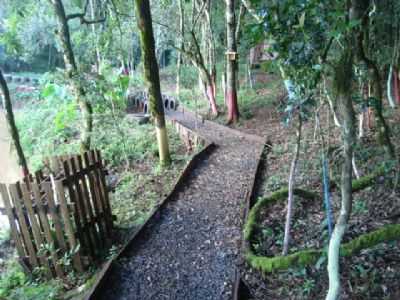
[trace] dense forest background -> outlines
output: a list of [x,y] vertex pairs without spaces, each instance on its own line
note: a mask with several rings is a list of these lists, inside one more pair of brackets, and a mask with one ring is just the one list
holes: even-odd
[[[130,233],[148,220],[150,213],[171,190],[185,166],[200,149],[185,143],[167,120],[176,112],[192,111],[200,125],[208,120],[242,133],[260,136],[267,141],[257,180],[254,204],[242,225],[245,247],[238,256],[237,267],[251,299],[340,299],[397,299],[399,295],[399,179],[400,31],[400,3],[394,0],[374,1],[350,0],[346,1],[286,0],[279,1],[143,0],[2,0],[0,4],[0,71],[3,100],[2,104],[19,162],[25,175],[45,167],[43,161],[48,157],[99,149],[104,157],[114,189],[111,203],[119,236],[104,260],[113,256]],[[28,277],[18,264],[13,243],[7,229],[0,234],[0,299],[60,299],[64,291],[72,299],[88,288],[97,268],[59,280],[46,281],[40,269],[34,277]],[[139,98],[146,110],[138,116],[132,113],[131,100]],[[165,107],[164,99],[172,99],[176,105],[171,113]],[[59,263],[70,264],[71,254]]]

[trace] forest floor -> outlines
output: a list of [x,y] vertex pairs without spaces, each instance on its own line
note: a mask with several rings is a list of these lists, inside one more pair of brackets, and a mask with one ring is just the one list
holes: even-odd
[[[235,268],[239,265],[243,281],[249,289],[252,299],[323,299],[327,289],[326,260],[305,268],[295,268],[266,275],[250,268],[240,257],[240,240],[242,235],[244,204],[264,142],[267,138],[273,146],[262,166],[261,175],[257,180],[256,198],[266,197],[274,191],[286,186],[295,142],[295,124],[283,125],[283,113],[277,108],[281,107],[283,95],[279,78],[267,75],[255,89],[242,89],[239,93],[241,120],[230,128],[206,121],[194,124],[189,112],[181,121],[220,146],[201,163],[188,178],[177,199],[168,203],[160,212],[157,222],[147,225],[139,242],[118,261],[107,295],[113,299],[227,299],[231,297]],[[121,142],[114,127],[115,120],[100,116],[97,121],[101,126],[96,133],[98,144],[110,159],[112,179],[118,183],[112,204],[113,210],[118,216],[117,224],[121,229],[121,237],[146,220],[151,209],[168,193],[190,156],[175,134],[171,134],[170,139],[173,146],[174,164],[167,170],[158,168],[151,127],[146,125],[138,127],[121,118],[125,138],[132,145],[129,168],[112,160],[122,154],[114,151],[121,149]],[[352,257],[341,259],[343,289],[343,299],[400,299],[398,284],[400,280],[400,242],[390,242],[367,249]],[[393,187],[393,174],[388,172],[378,178],[373,186],[354,194],[353,213],[345,241],[385,225],[399,222],[400,210],[400,195]],[[323,201],[308,202],[295,197],[295,214],[293,219],[291,252],[304,249],[327,247],[327,234]],[[1,272],[0,293],[13,290],[11,299],[19,299],[28,292],[34,295],[56,295],[65,289],[54,282],[44,284],[35,282],[31,284],[14,262],[13,248],[7,237],[0,236],[0,268]],[[312,117],[305,125],[295,186],[321,194],[322,186],[320,141],[315,133],[315,121]],[[275,204],[262,212],[261,230],[254,243],[257,254],[269,256],[280,255],[286,206],[285,201]],[[355,162],[361,176],[369,174],[383,166],[389,171],[394,164],[384,156],[384,151],[375,142],[373,130],[366,130],[366,136],[355,145]],[[23,143],[29,146],[27,151],[36,161],[43,155],[36,150],[49,148],[41,141],[55,133],[46,131],[55,120],[42,117],[53,114],[53,104],[43,102],[40,107],[45,109],[34,118],[29,120],[29,130],[21,130]],[[331,181],[340,182],[341,150],[340,132],[322,109],[320,113],[322,129],[328,151]],[[17,91],[21,98],[16,101],[17,111],[25,118],[37,112],[37,103],[24,107],[31,96],[31,90]],[[397,111],[387,111],[387,117],[394,138],[400,134],[400,116]],[[193,104],[191,93],[183,102],[207,118],[207,105],[203,102]],[[332,195],[333,209],[336,216],[340,205],[340,194],[336,190]],[[225,112],[223,108],[220,115],[214,122],[225,124]],[[400,140],[393,138],[396,148],[400,149]],[[218,101],[220,108],[224,107],[220,94]],[[83,285],[85,279],[77,279]]]
[[[366,129],[366,134],[355,146],[355,161],[360,176],[367,175],[384,166],[388,171],[368,188],[354,194],[353,211],[344,242],[388,224],[398,224],[400,220],[400,192],[393,187],[394,174],[390,171],[394,163],[387,158],[382,148],[374,140],[375,131]],[[349,258],[341,259],[343,289],[343,299],[400,299],[400,290],[398,286],[400,279],[400,242],[394,241],[389,243],[383,243]],[[276,109],[280,103],[282,93],[275,91],[276,98],[273,106],[249,108],[252,117],[232,127],[244,132],[265,136],[272,144],[271,150],[263,166],[262,178],[258,178],[257,198],[267,197],[274,191],[287,186],[290,165],[294,151],[296,124],[283,125],[284,115]],[[302,268],[296,268],[265,275],[251,268],[243,261],[241,267],[242,277],[254,299],[324,299],[328,284],[326,268],[326,259],[313,266]],[[299,250],[325,248],[329,242],[323,200],[310,202],[295,196],[295,204],[292,229],[291,253]],[[320,195],[322,191],[321,146],[319,138],[315,131],[315,121],[312,117],[303,127],[303,136],[296,180],[296,186],[316,193]],[[281,255],[286,211],[286,201],[280,201],[261,212],[260,230],[253,245],[258,255],[271,256]],[[340,131],[327,116],[327,111],[321,111],[320,116],[323,134],[330,158],[329,163],[331,180],[339,183],[341,170]],[[400,141],[395,138],[400,132],[400,116],[397,111],[388,111],[387,119],[392,130],[393,141],[400,150]],[[340,207],[340,190],[335,190],[332,194],[333,211],[336,218]],[[264,91],[267,96],[269,91]]]
[[188,178],[183,188],[159,212],[159,216],[156,221],[146,226],[140,237],[126,254],[118,260],[108,280],[102,299],[231,299],[241,241],[241,231],[246,198],[251,191],[258,160],[263,148],[263,138],[246,135],[211,122],[196,122],[189,114],[173,113],[170,117],[199,132],[201,136],[217,144],[217,149],[207,158],[200,163]]

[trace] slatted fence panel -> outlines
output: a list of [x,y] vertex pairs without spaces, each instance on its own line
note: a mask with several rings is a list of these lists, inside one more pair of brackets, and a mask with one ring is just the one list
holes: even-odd
[[105,177],[105,172],[99,151],[90,151],[80,155],[50,158],[45,161],[45,169],[25,178],[23,183],[19,183],[7,186],[0,183],[0,191],[5,207],[4,211],[10,221],[11,234],[16,246],[18,254],[26,267],[31,271],[38,267],[42,268],[47,278],[64,276],[71,270],[69,264],[65,264],[65,257],[72,260],[72,265],[74,270],[81,272],[85,269],[85,264],[98,260],[111,245],[112,235],[112,218]]

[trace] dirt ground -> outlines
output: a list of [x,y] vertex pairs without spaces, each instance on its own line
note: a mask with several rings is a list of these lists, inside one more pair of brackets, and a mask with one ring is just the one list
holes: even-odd
[[[343,299],[400,299],[400,292],[398,286],[400,279],[400,261],[399,242],[383,243],[349,258],[341,259],[341,270],[343,286]],[[268,137],[272,145],[271,151],[263,170],[264,176],[259,184],[257,197],[266,197],[274,191],[287,185],[290,163],[293,156],[295,131],[293,124],[288,127],[282,124],[283,116],[274,107],[252,110],[253,118],[245,120],[235,127],[242,131]],[[327,290],[328,281],[325,260],[317,266],[297,268],[266,275],[252,269],[243,261],[241,267],[242,277],[250,292],[250,299],[271,299],[275,300],[286,299],[323,299]],[[353,215],[345,241],[385,225],[399,223],[399,194],[394,192],[391,184],[392,174],[388,174],[377,179],[375,185],[354,195]],[[319,248],[327,246],[327,231],[324,225],[325,219],[323,202],[310,203],[296,198],[296,204],[293,228],[292,251],[313,247]],[[303,128],[304,133],[295,185],[321,194],[322,187],[320,145],[315,138],[315,123],[312,117]],[[265,230],[259,234],[259,251],[261,255],[271,256],[280,255],[282,248],[284,219],[286,215],[286,200],[270,207],[262,213],[263,219],[261,225]],[[380,166],[386,160],[382,148],[376,144],[374,136],[375,131],[367,131],[366,137],[359,141],[355,147],[356,164],[361,176],[366,175]],[[339,182],[341,161],[340,146],[340,133],[331,120],[329,130],[326,111],[321,111],[321,122],[329,138],[325,140],[331,152],[330,168],[332,181]],[[387,119],[393,131],[393,141],[397,144],[399,114],[389,111]],[[333,194],[333,207],[336,215],[340,206],[340,191]],[[282,100],[277,95],[276,106]]]

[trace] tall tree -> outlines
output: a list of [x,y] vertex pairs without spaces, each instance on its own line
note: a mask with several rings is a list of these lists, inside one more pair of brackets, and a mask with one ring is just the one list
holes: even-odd
[[297,139],[294,156],[291,164],[289,177],[288,184],[288,201],[286,213],[286,219],[284,235],[283,249],[282,254],[287,256],[289,249],[289,247],[291,236],[290,237],[291,222],[293,214],[294,195],[295,179],[296,171],[298,163],[300,152],[302,129],[302,121],[301,111],[299,111],[299,115],[297,133]]
[[237,101],[236,76],[237,76],[236,72],[237,56],[236,33],[235,6],[235,0],[226,0],[226,17],[227,39],[227,81],[225,97],[226,97],[225,101],[228,107],[228,123],[236,122],[239,117],[239,111]]
[[[179,14],[179,22],[180,34],[181,32],[179,39],[180,39],[180,43],[179,47],[180,49],[184,49],[184,39],[185,25],[184,27],[185,18],[184,11],[183,0],[178,0]],[[181,51],[178,51],[177,66],[177,83],[176,92],[178,96],[178,98],[180,98],[181,84],[181,68],[183,60],[182,53]]]
[[57,33],[62,49],[67,78],[70,80],[73,90],[75,98],[81,110],[83,121],[83,129],[81,133],[81,150],[86,151],[90,149],[91,139],[91,135],[93,124],[92,107],[86,96],[86,93],[81,82],[82,78],[77,65],[70,37],[70,33],[68,21],[78,17],[81,21],[81,23],[92,24],[96,21],[87,21],[85,18],[86,11],[88,3],[86,5],[85,12],[76,14],[66,15],[64,6],[62,0],[49,0],[54,10],[58,24],[58,29]]
[[135,0],[135,4],[137,16],[137,22],[140,32],[141,50],[142,48],[144,67],[144,75],[148,88],[150,110],[155,123],[161,165],[165,165],[170,163],[170,157],[167,132],[164,112],[164,108],[161,93],[159,73],[159,69],[155,52],[155,43],[152,24],[152,18],[150,8],[149,0]]
[[352,100],[352,82],[351,77],[353,65],[353,54],[351,41],[347,41],[341,60],[339,62],[335,72],[335,85],[338,95],[338,104],[341,114],[343,120],[341,129],[344,149],[343,153],[344,157],[344,161],[342,166],[341,183],[341,209],[337,220],[329,243],[328,254],[328,264],[329,288],[326,300],[335,300],[339,298],[341,289],[339,261],[340,248],[341,242],[346,231],[352,208],[352,170],[353,146],[356,142],[355,133],[355,115]]
[[377,134],[377,141],[384,147],[391,158],[395,159],[396,157],[394,145],[392,144],[390,136],[390,130],[383,115],[383,95],[382,78],[377,63],[366,55],[365,46],[365,37],[369,35],[369,1],[358,0],[354,2],[353,9],[355,21],[359,21],[361,24],[359,30],[356,30],[356,42],[357,56],[360,61],[365,63],[368,69],[373,87],[374,97],[375,118],[378,129]]
[[3,108],[5,109],[5,113],[10,133],[18,158],[19,165],[21,166],[24,176],[27,176],[29,173],[27,162],[20,142],[18,130],[16,126],[13,112],[11,100],[9,90],[6,82],[1,70],[0,71],[0,86],[3,96]]
[[[195,5],[196,1],[193,1],[192,12],[191,28],[188,29],[189,38],[186,43],[184,48],[180,47],[173,47],[178,51],[184,54],[192,63],[198,70],[201,80],[205,89],[205,94],[210,106],[211,111],[214,116],[218,116],[218,110],[216,102],[215,93],[215,87],[213,79],[213,69],[209,70],[207,66],[206,56],[201,50],[201,46],[198,38],[195,31],[197,25],[200,18],[205,14],[206,2],[202,4],[198,11],[196,11],[197,4]],[[181,32],[182,37],[184,38],[186,32]]]

